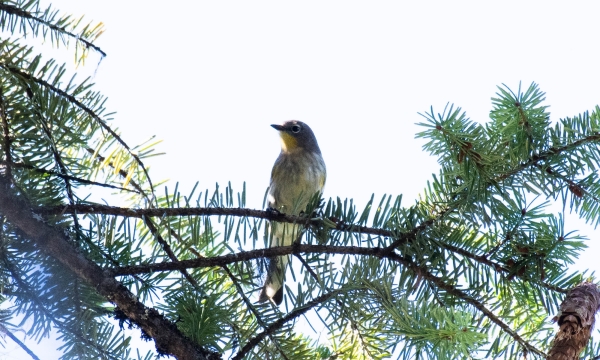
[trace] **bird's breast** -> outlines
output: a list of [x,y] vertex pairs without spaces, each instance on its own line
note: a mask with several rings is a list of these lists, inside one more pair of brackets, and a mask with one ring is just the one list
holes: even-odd
[[288,214],[297,214],[305,209],[311,197],[317,192],[321,192],[324,186],[326,177],[326,170],[324,162],[320,154],[316,153],[299,152],[294,154],[280,154],[273,167],[269,192],[269,206]]

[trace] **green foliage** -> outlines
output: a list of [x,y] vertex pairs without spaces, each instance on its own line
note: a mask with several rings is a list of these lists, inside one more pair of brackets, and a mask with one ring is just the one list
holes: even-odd
[[47,39],[53,45],[57,47],[63,46],[68,47],[71,42],[75,42],[75,62],[83,63],[91,48],[104,56],[105,54],[92,43],[103,33],[103,23],[93,24],[82,24],[83,17],[75,18],[71,15],[64,15],[50,6],[41,10],[38,0],[2,0],[0,4],[0,29],[15,34],[19,34],[26,38],[30,36]]
[[[0,103],[3,133],[0,154],[3,169],[9,169],[14,185],[32,206],[49,206],[82,201],[81,195],[90,190],[77,191],[81,185],[95,183],[91,180],[103,177],[101,185],[121,189],[124,180],[114,175],[114,169],[131,167],[133,155],[122,145],[114,145],[111,154],[103,163],[91,148],[115,142],[115,138],[100,133],[105,121],[104,97],[93,90],[89,80],[80,81],[68,74],[65,67],[34,53],[34,49],[11,39],[0,39]],[[106,300],[97,294],[94,289],[45,254],[2,216],[0,267],[3,288],[7,297],[3,305],[12,316],[1,321],[8,328],[28,326],[27,336],[38,341],[50,335],[51,328],[58,332],[65,358],[120,359],[129,358],[129,342],[107,317],[111,310],[106,307]],[[101,33],[101,25],[80,26],[82,20],[62,15],[51,9],[40,10],[37,1],[0,2],[0,22],[2,30],[48,39],[55,45],[69,45],[70,39],[76,42],[76,57],[81,61],[92,47],[85,45]],[[103,262],[115,263],[110,254],[101,252],[93,242],[100,234],[85,229],[89,226],[82,218],[60,216],[45,220],[71,234],[74,244],[91,257]],[[145,183],[144,175],[133,172],[134,179],[140,183]],[[20,322],[13,325],[11,317]]]
[[203,346],[208,347],[214,350],[222,351],[226,344],[220,344],[225,337],[227,328],[226,320],[229,314],[229,309],[217,303],[222,301],[217,294],[204,297],[200,297],[193,291],[188,292],[181,295],[181,291],[177,291],[177,293],[173,292],[172,296],[179,295],[179,298],[172,299],[166,298],[167,302],[173,304],[168,310],[174,310],[172,316],[178,319],[180,329],[191,339]]
[[[424,113],[423,131],[416,136],[426,139],[424,149],[439,159],[441,171],[428,182],[419,200],[407,205],[400,196],[373,197],[361,208],[350,199],[314,199],[305,213],[312,215],[301,243],[314,246],[303,252],[294,249],[282,308],[254,302],[264,268],[264,254],[226,262],[224,256],[265,248],[271,235],[268,214],[246,210],[246,188],[236,193],[230,185],[200,192],[197,186],[184,196],[177,186],[159,195],[142,161],[154,154],[155,140],[132,148],[108,124],[111,115],[104,107],[105,99],[88,80],[72,78],[65,67],[34,53],[34,49],[12,39],[1,39],[0,44],[0,167],[10,177],[16,193],[28,201],[35,217],[67,233],[76,252],[107,270],[139,268],[194,259],[220,259],[211,266],[189,266],[172,271],[144,271],[116,277],[144,303],[159,310],[194,343],[234,358],[261,359],[408,359],[513,358],[527,351],[530,358],[542,358],[554,333],[547,316],[556,314],[564,293],[588,275],[565,272],[585,247],[584,238],[565,228],[563,215],[549,212],[551,202],[559,202],[596,226],[600,220],[599,150],[600,108],[551,123],[543,93],[535,83],[523,91],[501,86],[493,99],[489,122],[472,122],[460,108],[448,105],[442,113]],[[2,290],[0,324],[9,331],[24,329],[29,340],[43,340],[53,329],[58,331],[65,359],[78,358],[103,359],[150,358],[152,354],[132,354],[131,341],[120,329],[127,321],[107,298],[100,296],[93,287],[50,257],[19,228],[0,215],[0,286]],[[49,9],[39,11],[37,1],[0,2],[0,18],[2,30],[49,40],[55,45],[75,46],[77,60],[82,61],[90,43],[102,32],[99,25],[80,26],[81,21]],[[89,195],[101,189],[111,189],[128,208],[102,213]],[[599,346],[592,341],[585,354],[597,357]],[[41,216],[57,206],[76,210]],[[92,204],[92,210],[78,211],[80,204]],[[160,216],[148,215],[151,210],[160,210]]]

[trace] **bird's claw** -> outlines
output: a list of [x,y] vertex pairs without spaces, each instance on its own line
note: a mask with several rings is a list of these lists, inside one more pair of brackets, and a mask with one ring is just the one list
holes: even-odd
[[268,207],[265,211],[271,216],[279,216],[283,215],[280,211],[274,208],[270,207]]

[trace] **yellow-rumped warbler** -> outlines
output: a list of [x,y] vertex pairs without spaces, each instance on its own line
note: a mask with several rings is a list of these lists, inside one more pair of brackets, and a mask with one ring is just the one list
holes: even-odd
[[[316,139],[313,132],[308,125],[300,121],[291,120],[279,125],[270,125],[279,131],[281,139],[281,152],[272,169],[268,200],[269,207],[286,214],[297,215],[304,210],[313,196],[322,192],[326,178],[326,168]],[[283,288],[286,266],[289,261],[289,256],[281,256],[269,259],[266,279],[259,297],[259,302],[270,300],[278,305],[283,301]],[[272,227],[272,235],[270,246],[289,246],[302,234],[299,226],[291,224],[273,222]]]

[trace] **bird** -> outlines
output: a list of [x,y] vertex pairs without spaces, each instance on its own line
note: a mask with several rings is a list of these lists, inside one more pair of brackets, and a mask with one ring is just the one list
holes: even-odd
[[[298,120],[289,120],[280,125],[270,125],[279,132],[281,143],[281,151],[273,166],[267,198],[269,209],[289,215],[299,215],[305,210],[310,200],[317,195],[320,199],[326,180],[326,167],[314,133],[308,125]],[[267,268],[265,281],[259,296],[258,302],[270,301],[276,305],[280,305],[283,299],[284,278],[289,255],[269,258]],[[288,223],[272,222],[272,234],[269,247],[278,246],[288,246],[292,244],[302,236],[302,229],[297,225]]]

